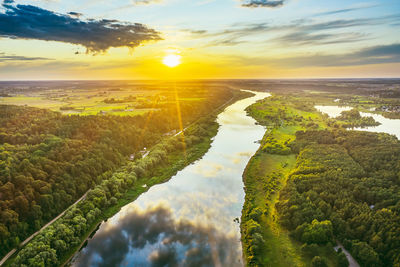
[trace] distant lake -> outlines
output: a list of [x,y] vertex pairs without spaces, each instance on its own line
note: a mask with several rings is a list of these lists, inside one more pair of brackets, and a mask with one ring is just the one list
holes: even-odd
[[[382,116],[382,115],[371,113],[360,112],[361,116],[371,116],[377,121],[381,123],[381,125],[372,127],[358,128],[354,128],[354,130],[366,131],[375,132],[382,132],[394,135],[400,140],[400,119],[389,119]],[[329,117],[334,118],[340,115],[341,111],[347,111],[352,109],[352,107],[342,106],[322,106],[318,105],[314,107],[321,112],[328,114]]]
[[243,188],[242,175],[248,161],[258,148],[259,144],[255,142],[261,139],[265,132],[265,128],[255,124],[255,120],[246,115],[246,107],[270,95],[266,93],[255,92],[255,96],[237,102],[226,108],[217,118],[220,127],[210,149],[203,158],[188,166],[164,184],[156,185],[143,194],[135,201],[123,207],[121,211],[107,221],[103,223],[84,249],[75,256],[72,266],[227,266],[231,267],[243,265],[239,223],[234,221],[236,217],[240,219],[245,195]]

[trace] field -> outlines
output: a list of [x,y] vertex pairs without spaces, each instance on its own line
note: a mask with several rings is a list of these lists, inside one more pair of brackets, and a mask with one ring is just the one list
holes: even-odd
[[131,115],[131,116],[144,114],[150,111],[158,110],[168,104],[175,103],[176,99],[181,103],[190,103],[205,100],[201,96],[181,95],[175,95],[174,91],[183,89],[191,91],[195,88],[201,88],[201,84],[196,83],[180,85],[173,83],[165,83],[161,86],[155,83],[124,83],[112,82],[104,83],[98,82],[94,83],[75,82],[77,83],[65,82],[61,82],[54,85],[49,82],[36,82],[28,87],[23,84],[16,84],[8,85],[0,84],[0,104],[4,104],[36,107],[49,109],[67,115],[115,115],[122,116]]

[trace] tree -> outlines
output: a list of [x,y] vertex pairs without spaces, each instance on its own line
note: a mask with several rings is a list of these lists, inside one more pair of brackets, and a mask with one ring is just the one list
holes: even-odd
[[319,222],[318,220],[314,219],[311,224],[306,224],[304,231],[301,237],[302,241],[309,244],[313,243],[320,244],[325,244],[328,242],[332,241],[333,235],[333,230],[332,223],[328,220],[323,221]]
[[325,259],[319,256],[315,256],[312,260],[311,263],[312,267],[326,267],[328,266]]
[[343,252],[339,252],[341,253],[338,253],[338,261],[339,267],[348,267],[349,265],[349,264],[348,260],[346,256]]
[[367,243],[361,241],[354,241],[352,245],[352,252],[355,258],[359,261],[361,265],[366,266],[376,267],[381,266],[378,255]]

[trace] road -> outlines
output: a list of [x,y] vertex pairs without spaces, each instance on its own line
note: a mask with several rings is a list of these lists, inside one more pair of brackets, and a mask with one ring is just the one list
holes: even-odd
[[349,267],[360,267],[360,266],[357,262],[352,256],[343,246],[340,242],[337,242],[337,246],[335,248],[336,251],[338,248],[341,248],[347,259],[349,263]]
[[[52,224],[58,219],[63,216],[66,212],[68,210],[72,207],[77,204],[81,201],[85,199],[89,191],[89,189],[84,195],[71,205],[65,210],[56,217],[49,222],[40,229],[34,233],[26,239],[21,243],[20,242],[19,247],[23,247],[25,245],[31,240],[38,234]],[[0,266],[2,266],[17,250],[18,249],[14,248],[0,261]]]

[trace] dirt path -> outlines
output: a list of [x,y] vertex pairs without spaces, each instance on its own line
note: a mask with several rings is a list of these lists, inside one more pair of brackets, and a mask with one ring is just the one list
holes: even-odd
[[337,248],[341,248],[347,259],[349,263],[349,267],[360,267],[360,266],[357,262],[352,256],[343,246],[340,242],[337,242],[337,246],[335,247],[335,251]]

